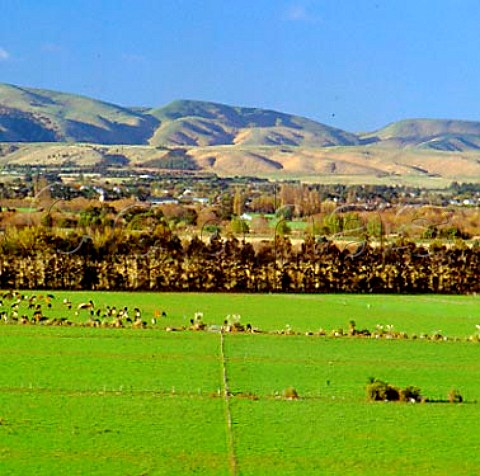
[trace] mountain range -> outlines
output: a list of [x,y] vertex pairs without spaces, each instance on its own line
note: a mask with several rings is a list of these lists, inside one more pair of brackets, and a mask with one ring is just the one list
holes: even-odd
[[0,142],[4,143],[0,150],[4,162],[32,163],[103,163],[114,165],[138,165],[161,168],[187,167],[236,174],[240,173],[331,174],[403,175],[410,174],[452,176],[459,172],[480,177],[480,122],[432,119],[406,119],[372,132],[352,133],[302,117],[264,109],[231,106],[204,101],[178,100],[162,107],[124,107],[77,95],[5,84],[0,84]]

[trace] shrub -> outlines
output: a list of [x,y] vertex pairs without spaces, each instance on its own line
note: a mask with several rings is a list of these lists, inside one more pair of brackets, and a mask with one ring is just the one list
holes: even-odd
[[283,395],[285,399],[291,400],[295,400],[299,398],[299,396],[297,390],[293,387],[288,387],[283,391]]
[[419,402],[422,400],[420,388],[412,386],[409,386],[404,389],[401,389],[399,393],[400,401],[404,401],[405,402],[410,401],[415,402]]
[[462,403],[463,401],[463,397],[457,389],[451,389],[448,395],[448,401],[451,403]]
[[366,388],[368,399],[372,401],[400,401],[407,402],[411,401],[418,402],[422,401],[421,391],[418,387],[412,386],[408,386],[403,389],[400,389],[383,381],[371,377]]
[[398,389],[387,383],[380,380],[375,379],[371,379],[369,383],[366,388],[367,394],[368,399],[372,401],[398,401],[400,397]]
[[246,221],[242,219],[237,217],[233,217],[231,220],[230,227],[231,225],[231,231],[236,234],[248,234],[249,232],[249,227]]

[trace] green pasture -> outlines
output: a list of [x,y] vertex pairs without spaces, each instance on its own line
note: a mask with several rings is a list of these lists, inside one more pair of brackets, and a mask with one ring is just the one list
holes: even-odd
[[[353,475],[417,474],[422,475],[474,475],[480,464],[480,431],[476,430],[480,398],[480,344],[464,341],[397,340],[308,336],[303,332],[344,327],[354,318],[358,328],[373,328],[378,322],[415,334],[439,332],[455,338],[474,334],[480,319],[478,298],[471,296],[278,295],[114,293],[79,293],[55,292],[50,308],[45,307],[44,313],[84,322],[87,314],[75,315],[76,304],[92,299],[96,306],[139,307],[146,322],[160,310],[168,314],[146,329],[51,327],[43,325],[0,324],[0,475],[136,475],[233,474],[229,442],[233,440],[233,455],[238,475],[300,474]],[[257,334],[224,334],[224,356],[221,355],[220,332],[167,332],[164,328],[186,325],[195,312],[203,312],[205,323],[220,325],[227,314],[241,314],[241,321],[266,330],[284,329],[287,324],[303,334],[291,335]],[[366,401],[365,386],[370,376],[401,386],[416,385],[433,402],[420,404]],[[446,403],[450,389],[458,389],[466,400],[461,404]],[[288,386],[296,388],[301,399],[289,401],[281,396]],[[224,365],[231,397],[225,400],[223,390]],[[65,296],[73,302],[69,312],[62,303]],[[226,423],[230,411],[232,428]]]
[[[77,317],[74,312],[78,304],[92,299],[96,307],[115,306],[120,310],[126,306],[131,312],[136,306],[142,310],[142,318],[148,322],[157,314],[165,311],[168,316],[157,319],[157,328],[188,326],[195,312],[202,312],[204,323],[221,325],[227,315],[239,314],[242,322],[267,331],[282,330],[288,325],[296,332],[316,332],[321,328],[327,330],[342,328],[347,331],[349,320],[355,320],[358,329],[374,329],[376,325],[393,325],[395,330],[419,335],[441,331],[443,336],[464,338],[475,333],[475,326],[480,324],[480,296],[430,295],[396,295],[294,294],[250,294],[162,293],[68,292],[53,292],[52,309],[45,309],[45,315],[58,317],[63,316],[78,322],[84,322],[88,316],[88,311],[80,311]],[[61,302],[67,297],[72,303],[72,308],[69,312]],[[26,309],[26,302],[19,309]]]
[[[262,396],[258,401],[235,397],[232,404],[237,435],[236,448],[243,474],[269,474],[276,470],[280,474],[436,474],[475,474],[480,458],[475,449],[480,442],[480,433],[474,429],[477,412],[477,400],[480,395],[479,370],[480,347],[466,343],[445,343],[393,341],[314,339],[303,336],[229,336],[227,350],[232,391]],[[370,403],[365,400],[365,382],[368,376],[375,376],[401,386],[418,385],[424,394],[438,403],[421,404]],[[454,387],[462,390],[467,403],[456,405],[445,403],[448,390]],[[274,397],[288,386],[294,386],[303,397],[297,401],[286,401]]]
[[218,337],[210,334],[170,334],[163,332],[106,329],[44,328],[4,326],[1,330],[0,351],[3,364],[0,379],[0,473],[24,475],[183,474],[198,472],[210,474],[228,474],[224,417],[224,401],[219,397],[220,375]]

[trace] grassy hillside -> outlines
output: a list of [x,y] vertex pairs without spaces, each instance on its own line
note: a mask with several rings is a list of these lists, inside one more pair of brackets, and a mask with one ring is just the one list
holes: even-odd
[[123,107],[72,94],[0,84],[0,144],[0,164],[50,164],[58,166],[130,165],[154,168],[201,169],[223,175],[254,174],[279,178],[306,177],[313,180],[329,178],[336,181],[355,176],[360,183],[366,177],[397,183],[400,177],[411,177],[415,180],[430,178],[449,180],[480,180],[480,122],[425,119],[413,119],[396,122],[374,132],[357,135],[305,118],[270,110],[241,107],[191,100],[177,100],[161,108],[138,107]]
[[379,143],[383,146],[387,146],[401,148],[411,148],[430,149],[450,151],[480,150],[480,122],[452,120],[422,119],[410,119],[393,123],[375,132],[365,134],[361,137],[365,142]]
[[255,145],[272,145],[315,146],[320,147],[336,145],[352,145],[360,143],[358,138],[353,134],[318,123],[308,119],[274,111],[252,108],[233,107],[214,103],[194,101],[176,101],[162,108],[153,110],[149,112],[162,123],[150,141],[151,145],[184,145],[197,146],[242,144]]
[[422,149],[409,148],[400,150],[392,147],[368,146],[329,147],[317,148],[281,146],[222,145],[198,147],[179,147],[167,149],[150,146],[47,143],[10,143],[0,147],[0,165],[40,165],[89,167],[94,166],[130,166],[156,169],[201,170],[223,176],[236,175],[252,175],[278,179],[293,178],[311,182],[334,183],[366,183],[411,184],[418,186],[447,184],[453,180],[480,182],[480,155],[477,151],[463,152],[448,152],[431,149]]
[[161,146],[190,146],[231,145],[244,142],[254,145],[277,145],[312,146],[353,145],[359,142],[358,138],[353,134],[321,124],[305,118],[262,109],[234,107],[215,103],[196,101],[176,101],[164,107],[155,109],[141,108],[127,108],[72,94],[0,84],[0,142],[88,142],[102,144],[129,144]]
[[189,154],[197,160],[201,168],[220,174],[246,174],[249,170],[257,175],[268,176],[274,173],[276,178],[287,177],[302,177],[302,179],[316,181],[318,177],[324,180],[327,176],[330,181],[344,181],[346,176],[357,177],[357,183],[361,183],[367,177],[376,177],[387,183],[400,183],[404,177],[410,177],[420,181],[444,178],[452,180],[477,180],[480,176],[480,156],[478,152],[448,152],[431,149],[409,149],[399,150],[391,147],[369,146],[309,148],[283,147],[222,146],[220,147],[197,147],[189,150]]
[[279,146],[319,148],[338,146],[356,146],[360,144],[402,149],[436,150],[454,152],[480,150],[480,122],[452,120],[422,119],[410,119],[396,122],[376,131],[364,133],[360,136],[302,117],[265,109],[230,106],[211,102],[188,100],[178,100],[160,108],[136,107],[124,107],[77,95],[5,84],[0,84],[0,142],[87,142],[101,144],[123,144],[177,147],[201,147],[225,145],[250,146]]
[[80,96],[52,91],[41,90],[0,84],[0,141],[24,141],[28,142],[47,141],[58,141],[89,142],[109,144],[122,143],[132,144],[145,143],[158,122],[153,117],[114,105]]

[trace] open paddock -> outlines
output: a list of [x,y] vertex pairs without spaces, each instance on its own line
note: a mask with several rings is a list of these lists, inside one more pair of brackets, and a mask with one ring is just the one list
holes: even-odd
[[[410,474],[460,475],[475,474],[479,464],[480,432],[476,430],[480,397],[480,345],[464,338],[475,333],[480,316],[477,296],[273,295],[116,293],[56,293],[43,311],[50,318],[65,316],[73,322],[72,326],[23,325],[11,322],[0,325],[0,470],[1,474],[43,475],[58,474],[213,474],[370,474]],[[144,328],[91,328],[79,325],[89,320],[89,309],[78,310],[78,305],[92,300],[96,309],[108,306],[138,308],[148,325]],[[373,328],[380,323],[418,336],[441,331],[449,340],[342,338],[317,335],[318,328],[347,330],[351,319],[361,328]],[[368,402],[365,387],[369,377],[375,377],[401,387],[417,385],[431,403]],[[167,327],[186,327],[196,312],[202,312],[204,321],[218,330],[227,314],[241,314],[241,321],[266,331],[260,334],[207,332],[166,332]],[[462,404],[448,404],[446,395],[454,388],[465,398]],[[295,387],[300,398],[289,401],[283,394],[288,387]],[[273,333],[289,326],[293,335]],[[71,310],[65,310],[63,300],[71,301]],[[159,316],[155,325],[149,322],[151,316]]]

